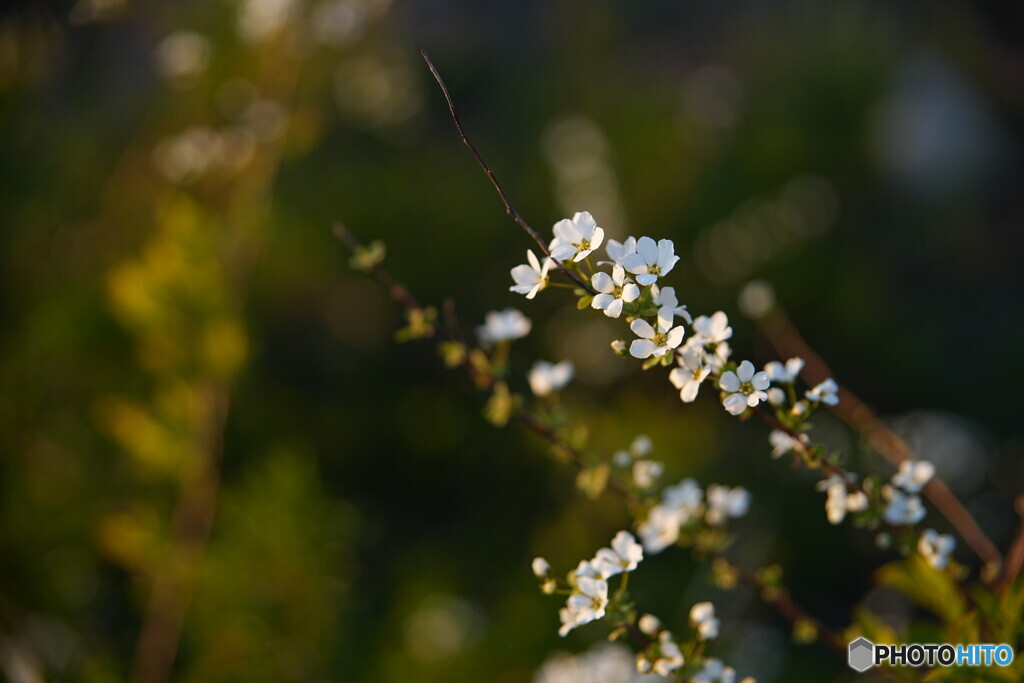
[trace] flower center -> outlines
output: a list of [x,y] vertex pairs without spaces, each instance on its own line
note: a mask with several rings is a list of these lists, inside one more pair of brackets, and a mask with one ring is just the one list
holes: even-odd
[[590,241],[586,239],[582,239],[579,243],[576,243],[577,248],[581,251],[589,250],[591,248]]
[[658,332],[653,338],[652,341],[657,347],[667,346],[668,340],[667,334]]
[[656,264],[654,265],[648,265],[647,270],[649,274],[660,275],[662,271],[661,267]]
[[745,395],[750,395],[755,392],[755,388],[751,382],[741,382],[739,392]]

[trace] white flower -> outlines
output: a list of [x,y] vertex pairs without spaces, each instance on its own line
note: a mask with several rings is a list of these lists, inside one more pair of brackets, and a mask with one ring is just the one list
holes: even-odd
[[727,394],[723,399],[723,405],[731,415],[740,415],[748,407],[754,407],[761,401],[766,400],[768,396],[765,391],[769,386],[770,382],[766,372],[755,372],[755,367],[748,361],[743,361],[739,366],[736,372],[727,371],[722,374],[719,381],[720,388]]
[[635,570],[639,563],[643,558],[643,549],[636,541],[635,537],[627,531],[619,531],[611,542],[611,548],[603,548],[599,549],[591,562],[600,574],[601,578],[605,579],[618,574]]
[[554,225],[553,231],[555,235],[549,250],[552,257],[561,260],[571,259],[576,262],[584,260],[594,250],[600,246],[604,238],[604,230],[597,226],[596,222],[589,212],[576,212],[572,219],[563,219]]
[[951,535],[940,534],[933,529],[926,529],[918,541],[918,550],[932,568],[943,570],[948,564],[949,557],[956,545],[955,540]]
[[669,379],[675,388],[679,390],[682,401],[688,403],[696,400],[701,382],[708,377],[711,369],[704,364],[704,356],[699,350],[690,348],[683,351],[678,359],[679,367],[673,369],[669,374]]
[[641,488],[647,488],[653,485],[657,479],[661,476],[664,471],[664,464],[658,461],[648,460],[639,460],[634,463],[632,471],[634,483]]
[[830,406],[836,406],[839,402],[838,393],[838,386],[834,380],[829,378],[815,386],[815,387],[805,393],[805,397],[812,402],[823,403]]
[[703,512],[703,501],[704,493],[697,481],[691,478],[686,478],[674,486],[666,487],[662,494],[662,504],[682,513],[684,523],[695,517],[699,517]]
[[831,524],[836,525],[840,524],[848,512],[858,512],[866,509],[869,502],[867,496],[861,491],[850,492],[846,480],[836,475],[832,475],[827,479],[818,483],[816,488],[827,492],[825,507],[828,520]]
[[889,502],[883,516],[887,522],[894,525],[914,525],[921,521],[926,515],[926,511],[918,495],[907,494],[892,486],[886,484],[882,489],[882,495]]
[[716,658],[708,658],[704,660],[702,669],[690,679],[691,683],[734,683],[736,672],[732,667],[724,666],[722,661]]
[[771,454],[772,458],[777,458],[787,453],[802,450],[808,443],[808,437],[802,433],[798,439],[781,430],[773,430],[769,435],[769,442],[774,447]]
[[684,522],[684,515],[680,510],[661,505],[656,505],[650,509],[645,520],[637,526],[637,530],[646,551],[651,554],[655,554],[674,544],[678,540],[680,527]]
[[537,396],[546,396],[563,388],[570,382],[574,374],[574,367],[570,361],[564,360],[557,363],[552,363],[538,359],[534,364],[528,374],[528,382],[533,393]]
[[550,574],[551,566],[544,557],[535,557],[531,563],[532,570],[536,577],[540,579],[546,578]]
[[491,311],[485,317],[485,324],[477,328],[478,336],[483,343],[490,344],[522,338],[530,332],[532,325],[531,321],[517,309],[508,308],[502,311]]
[[621,264],[625,257],[636,252],[636,246],[637,242],[635,237],[630,236],[623,242],[619,242],[613,239],[608,239],[605,248],[607,254],[611,261],[602,263],[611,263],[617,265]]
[[768,398],[768,402],[773,406],[780,407],[786,402],[786,395],[784,391],[777,387],[771,387],[767,390]]
[[562,625],[559,630],[559,635],[564,636],[577,626],[585,624],[603,617],[608,603],[608,584],[605,580],[588,577],[578,577],[576,584],[576,589],[569,597],[565,608],[561,609],[559,614]]
[[710,602],[702,602],[696,604],[692,607],[689,615],[690,623],[697,631],[698,635],[701,640],[712,640],[718,637],[720,621],[715,616],[714,605]]
[[800,357],[794,357],[786,361],[785,365],[778,361],[769,362],[764,369],[771,381],[781,384],[793,384],[798,377],[804,366],[805,362]]
[[654,304],[660,308],[667,308],[672,311],[673,315],[681,318],[688,323],[692,323],[692,318],[685,305],[679,305],[675,292],[674,287],[665,287],[659,289],[657,285],[652,285],[652,297]]
[[672,638],[672,634],[668,631],[661,631],[659,638],[659,648],[660,654],[653,664],[653,671],[662,676],[668,676],[674,671],[682,666],[684,662],[683,656],[677,644]]
[[635,283],[627,281],[623,267],[619,265],[615,265],[611,276],[603,272],[595,273],[592,278],[592,287],[599,292],[593,299],[591,304],[594,309],[603,310],[607,317],[618,318],[621,314],[624,303],[629,303],[636,300],[640,295],[639,287]]
[[635,436],[628,449],[619,449],[613,455],[614,464],[619,467],[626,467],[631,463],[633,459],[645,457],[650,454],[653,448],[652,442],[649,436],[643,434]]
[[532,250],[527,250],[527,257],[528,263],[516,266],[511,271],[511,276],[516,284],[510,287],[510,291],[526,295],[526,299],[533,299],[539,291],[543,290],[547,286],[549,279],[548,272],[554,261],[546,257],[542,265]]
[[592,561],[585,560],[581,560],[575,570],[573,571],[573,575],[576,577],[600,578],[600,573],[594,565]]
[[732,337],[733,331],[729,325],[727,316],[723,311],[719,311],[710,316],[700,316],[694,320],[693,325],[694,334],[703,345],[714,344],[726,341]]
[[655,637],[661,629],[661,622],[655,615],[649,614],[645,614],[638,620],[638,626],[641,631],[648,636]]
[[657,330],[645,320],[639,318],[634,320],[631,325],[631,329],[639,338],[632,341],[630,348],[630,354],[636,358],[643,359],[653,356],[662,356],[679,347],[682,342],[685,333],[683,325],[673,327],[673,317],[670,312],[663,308],[658,311]]
[[730,488],[717,485],[710,485],[707,490],[707,500],[708,508],[705,518],[710,525],[719,525],[725,522],[728,517],[737,518],[744,516],[748,511],[751,497],[749,492],[741,487]]
[[157,65],[163,77],[170,79],[183,79],[198,76],[205,70],[209,63],[211,50],[209,41],[203,35],[190,31],[178,31],[166,37],[158,46],[156,52]]
[[645,236],[636,241],[636,252],[625,256],[622,261],[622,265],[630,272],[634,274],[638,283],[645,286],[654,284],[658,278],[670,272],[679,259],[674,253],[674,245],[672,241],[667,239],[660,240],[656,243],[652,238]]
[[898,471],[891,479],[893,485],[897,486],[909,493],[918,493],[931,480],[935,473],[934,465],[928,461],[920,460],[906,459],[900,462]]

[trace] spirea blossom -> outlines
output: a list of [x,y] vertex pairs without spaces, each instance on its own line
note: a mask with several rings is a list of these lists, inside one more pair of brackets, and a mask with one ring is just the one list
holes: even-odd
[[651,460],[638,460],[633,465],[632,472],[634,483],[641,488],[650,488],[664,472],[664,466],[662,462]]
[[576,627],[604,617],[608,601],[608,583],[602,579],[582,576],[576,578],[576,587],[574,591],[569,597],[565,607],[560,610],[559,614],[562,624],[559,630],[559,635],[564,636]]
[[698,672],[690,679],[691,683],[734,683],[736,674],[735,670],[731,667],[725,666],[721,660],[716,658],[708,658],[704,660],[702,669]]
[[834,380],[829,378],[809,390],[805,393],[805,397],[811,402],[822,403],[829,406],[834,406],[839,403],[838,392],[838,386]]
[[553,231],[556,238],[551,242],[549,250],[552,257],[559,260],[566,260],[570,259],[576,262],[586,259],[592,252],[600,246],[604,238],[604,230],[597,226],[595,219],[589,212],[576,212],[572,219],[563,219],[554,225]]
[[489,344],[518,339],[526,336],[532,328],[532,323],[523,313],[513,308],[508,308],[502,311],[491,311],[485,317],[485,324],[477,328],[477,334],[482,343]]
[[695,337],[695,341],[705,345],[708,344],[715,344],[726,341],[732,337],[733,331],[729,324],[727,315],[723,311],[719,311],[710,316],[700,316],[694,320],[692,325]]
[[900,462],[898,471],[891,479],[892,484],[901,488],[908,493],[919,493],[927,483],[931,480],[935,473],[934,465],[928,461],[907,459]]
[[634,571],[643,557],[643,549],[636,541],[635,537],[627,531],[619,531],[611,542],[611,547],[599,549],[591,563],[603,579],[625,572]]
[[950,555],[956,547],[955,539],[951,535],[939,533],[933,529],[927,529],[922,534],[918,542],[918,551],[933,568],[941,570],[946,568]]
[[545,288],[549,281],[549,270],[553,263],[551,259],[546,257],[542,264],[532,250],[527,250],[527,264],[518,265],[511,270],[511,276],[515,283],[509,290],[525,295],[527,299],[533,299],[537,293]]
[[704,519],[710,524],[715,526],[723,524],[729,518],[738,518],[744,516],[748,511],[751,497],[749,491],[741,487],[731,488],[713,484],[707,488],[707,512]]
[[834,475],[818,483],[817,489],[827,492],[825,507],[828,521],[834,525],[840,524],[848,512],[857,512],[867,509],[869,502],[864,492],[860,491],[850,492],[846,481],[837,475]]
[[651,508],[643,522],[638,525],[637,530],[646,552],[654,555],[678,541],[681,526],[701,516],[704,510],[703,498],[704,493],[695,480],[689,478],[673,486],[668,487],[663,491],[660,503]]
[[658,642],[659,656],[654,662],[652,668],[654,673],[663,676],[669,676],[672,672],[681,667],[684,663],[684,658],[677,643],[673,640],[672,635],[669,631],[662,631],[659,635]]
[[645,286],[654,284],[658,278],[670,272],[678,261],[679,257],[675,255],[673,241],[666,239],[660,240],[656,243],[652,238],[645,236],[636,241],[636,252],[623,257],[622,264],[626,270],[635,275],[638,283]]
[[548,576],[551,570],[551,566],[545,558],[541,557],[535,557],[531,564],[532,571],[536,577],[542,579]]
[[773,448],[771,455],[772,458],[777,458],[787,453],[797,451],[808,445],[809,441],[806,435],[801,434],[799,439],[782,430],[773,430],[769,435],[769,441]]
[[806,362],[798,356],[787,360],[784,364],[778,361],[769,362],[764,369],[771,381],[780,384],[793,384],[799,376]]
[[726,395],[723,399],[723,405],[728,412],[733,415],[740,415],[748,407],[754,407],[760,402],[766,400],[768,396],[765,390],[769,387],[770,382],[766,372],[755,372],[755,367],[748,361],[743,361],[739,366],[736,372],[730,370],[723,373],[719,380],[719,386]]
[[927,514],[919,496],[905,493],[899,489],[890,485],[882,486],[882,496],[887,502],[887,506],[883,516],[888,523],[895,525],[913,525],[919,523]]
[[607,254],[610,259],[612,264],[621,265],[624,259],[628,256],[636,252],[636,247],[637,241],[635,237],[631,236],[621,243],[613,239],[608,239],[605,248]]
[[692,323],[692,317],[687,309],[687,306],[679,304],[673,287],[668,287],[660,288],[656,285],[651,285],[653,303],[660,309],[666,308],[672,312],[674,316],[681,318],[688,323]]
[[635,436],[628,449],[619,449],[613,455],[613,461],[616,466],[621,467],[626,467],[635,459],[644,457],[650,454],[653,448],[652,442],[649,436],[643,434]]
[[700,639],[705,641],[717,638],[719,634],[720,621],[715,616],[715,611],[713,603],[709,602],[701,602],[692,606],[689,615],[690,623],[696,630]]
[[636,300],[640,295],[640,291],[637,285],[626,278],[625,271],[621,265],[614,265],[611,277],[605,272],[595,273],[592,278],[592,287],[599,292],[593,299],[591,304],[594,309],[603,310],[606,316],[613,318],[617,318],[621,315],[624,303],[629,303]]
[[683,351],[677,361],[680,367],[674,368],[669,374],[669,379],[675,388],[679,390],[682,401],[688,403],[693,402],[697,397],[701,383],[710,375],[710,368],[705,365],[703,355],[699,350],[690,348]]
[[546,396],[563,388],[570,382],[574,375],[574,367],[570,361],[564,360],[557,363],[552,363],[547,361],[539,360],[534,363],[528,374],[528,382],[532,392],[537,396]]
[[630,353],[634,358],[645,359],[652,356],[662,356],[679,347],[682,342],[685,332],[683,325],[673,327],[673,315],[665,309],[661,309],[658,314],[657,329],[645,320],[638,318],[631,323],[631,329],[639,338],[632,341],[630,348]]

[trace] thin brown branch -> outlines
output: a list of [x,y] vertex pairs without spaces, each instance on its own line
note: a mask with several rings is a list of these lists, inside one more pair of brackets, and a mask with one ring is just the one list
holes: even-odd
[[[811,616],[792,599],[790,592],[784,587],[770,587],[758,578],[755,572],[730,564],[740,580],[755,591],[761,599],[773,605],[783,617],[794,623],[805,621],[814,626],[822,642],[841,657],[845,656],[845,646],[840,637],[817,619]],[[560,437],[557,432],[521,405],[514,414],[517,420],[530,430],[566,455],[570,463],[579,471],[586,467],[586,458],[583,453]],[[393,277],[387,269],[379,264],[366,271],[387,289],[393,300],[407,311],[418,310],[420,306],[416,299],[408,289]],[[615,480],[610,479],[606,488],[626,504],[630,510],[637,510],[643,505],[634,493]],[[339,222],[334,224],[334,234],[354,252],[365,247],[355,235]],[[482,373],[469,363],[463,363],[464,367],[472,380],[486,389],[493,388],[495,381],[492,375]],[[445,305],[446,323],[435,327],[435,334],[442,339],[458,338],[446,327],[455,324],[453,304]],[[720,554],[711,554],[710,559],[726,559]],[[636,628],[627,629],[636,641]]]
[[[542,238],[522,217],[511,203],[493,171],[485,161],[467,135],[458,115],[452,98],[439,72],[424,49],[421,54],[428,67],[441,89],[447,103],[452,119],[463,142],[469,149],[499,195],[505,207],[507,214],[513,218],[516,222],[537,244],[544,255],[550,258],[550,251]],[[577,275],[566,268],[561,261],[552,258],[557,267],[574,283],[592,295],[597,293],[591,286]]]
[[[848,425],[863,436],[869,445],[895,466],[907,459],[916,459],[917,456],[907,443],[887,426],[871,409],[845,386],[839,385],[840,403],[830,409]],[[959,533],[966,543],[987,565],[984,573],[990,578],[995,576],[1002,561],[1000,552],[971,514],[940,477],[936,476],[922,489],[924,494]],[[813,350],[781,309],[776,308],[758,320],[760,328],[781,357],[799,356],[806,362],[802,375],[811,386],[834,376],[822,357]]]
[[1002,592],[1007,590],[1015,581],[1024,567],[1024,493],[1015,498],[1015,510],[1019,517],[1020,521],[1017,534],[1014,539],[1007,554],[1003,574],[999,582],[998,589]]

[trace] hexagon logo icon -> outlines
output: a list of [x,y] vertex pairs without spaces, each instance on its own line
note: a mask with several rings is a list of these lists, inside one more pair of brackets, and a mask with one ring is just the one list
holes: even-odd
[[874,654],[874,644],[865,638],[861,637],[849,643],[848,658],[848,663],[851,668],[859,672],[863,672],[873,666]]

